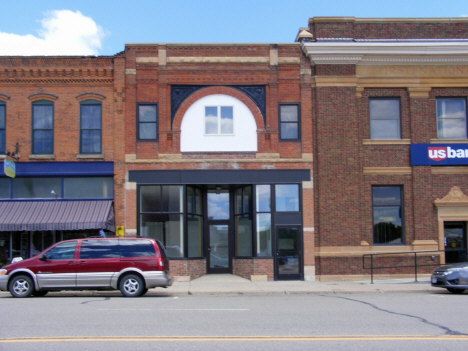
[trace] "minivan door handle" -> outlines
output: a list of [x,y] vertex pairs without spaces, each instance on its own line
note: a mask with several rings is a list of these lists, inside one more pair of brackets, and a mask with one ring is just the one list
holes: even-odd
[[86,264],[86,261],[80,261],[80,265],[82,265]]
[[69,260],[68,265],[74,265],[74,261],[70,261]]

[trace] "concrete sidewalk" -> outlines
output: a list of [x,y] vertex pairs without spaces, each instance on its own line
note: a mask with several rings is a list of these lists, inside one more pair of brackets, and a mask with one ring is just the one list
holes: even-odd
[[[225,274],[208,275],[186,282],[174,282],[173,286],[166,289],[150,289],[145,296],[172,296],[195,295],[257,295],[280,294],[326,294],[375,293],[408,293],[412,292],[419,293],[449,293],[444,289],[430,287],[430,277],[420,277],[416,283],[413,279],[399,279],[375,280],[373,285],[368,281],[328,281],[324,282],[292,281],[251,281],[237,276]],[[56,296],[66,297],[81,296],[122,296],[120,291],[62,291],[60,292],[52,292],[47,295],[51,297]],[[7,292],[0,292],[0,298],[12,296]]]

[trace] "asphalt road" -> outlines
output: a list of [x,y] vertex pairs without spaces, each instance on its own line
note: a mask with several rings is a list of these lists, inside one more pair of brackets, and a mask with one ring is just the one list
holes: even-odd
[[16,299],[3,295],[0,299],[2,322],[0,328],[0,350],[145,350],[301,350],[318,349],[333,350],[343,348],[350,350],[427,350],[464,349],[468,348],[467,295],[451,295],[441,289],[440,293],[338,294],[239,296],[152,296],[133,299],[113,296],[67,297],[51,297]]

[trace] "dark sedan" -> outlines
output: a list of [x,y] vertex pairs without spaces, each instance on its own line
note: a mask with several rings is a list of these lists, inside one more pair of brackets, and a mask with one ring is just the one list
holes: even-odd
[[434,287],[446,288],[449,292],[457,294],[463,293],[468,287],[468,262],[464,262],[448,265],[442,266],[436,269],[433,273],[431,279],[431,285]]

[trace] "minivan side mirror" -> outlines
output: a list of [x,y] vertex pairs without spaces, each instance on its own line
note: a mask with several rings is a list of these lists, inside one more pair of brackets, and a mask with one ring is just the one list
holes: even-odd
[[45,254],[43,255],[38,259],[42,261],[47,261],[49,259],[47,255]]

